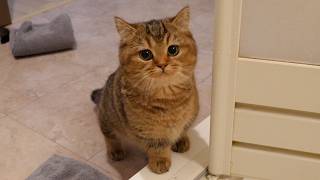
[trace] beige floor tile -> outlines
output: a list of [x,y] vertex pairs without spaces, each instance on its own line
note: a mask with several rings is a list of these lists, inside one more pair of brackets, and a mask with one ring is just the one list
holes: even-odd
[[2,113],[0,113],[0,119],[5,117],[6,115]]
[[36,0],[9,0],[8,3],[12,19],[14,21],[22,17],[33,13],[47,7],[53,6],[56,4],[63,2],[65,0],[40,0],[42,1]]
[[10,72],[14,65],[14,63],[10,48],[8,42],[7,44],[1,45],[0,48],[0,84],[2,84],[7,78]]
[[9,113],[22,108],[26,106],[31,103],[37,99],[38,99],[37,95],[31,90],[27,91],[24,91],[20,89],[10,89],[5,86],[1,86],[3,87],[0,87],[0,112],[3,114],[9,114]]
[[86,67],[86,69],[94,69],[98,67],[104,66],[109,68],[110,69],[116,70],[117,67],[119,63],[118,57],[117,55],[118,49],[117,45],[111,48],[106,48],[106,43],[103,38],[96,37],[92,37],[87,41],[82,43],[78,42],[78,46],[76,51],[69,51],[58,55],[63,59],[68,59],[71,63],[82,66]]
[[90,99],[90,94],[93,89],[100,87],[104,84],[105,78],[109,73],[107,68],[100,68],[95,71],[91,72],[77,80],[58,89],[54,92],[42,97],[37,101],[18,111],[10,115],[15,119],[61,145],[87,159],[102,150],[104,142],[98,125],[96,116],[93,110],[94,106]]
[[[71,62],[76,64],[85,66],[88,68],[100,66],[107,66],[116,69],[118,62],[118,47],[119,37],[116,31],[114,23],[113,15],[110,14],[111,12],[107,11],[91,1],[83,0],[77,0],[70,5],[66,6],[54,11],[52,11],[42,15],[41,16],[49,21],[58,15],[62,13],[67,13],[71,18],[75,35],[77,46],[76,51],[68,51],[60,55],[62,59],[67,59]],[[112,12],[112,1],[108,3],[104,2],[104,7],[110,8]]]
[[67,155],[71,153],[66,152],[63,148],[39,135],[24,126],[9,118],[2,118],[0,121],[0,139],[1,137],[0,146],[0,179],[5,180],[21,180],[25,178],[31,174],[41,163],[48,159],[51,155],[56,154]]
[[1,146],[0,153],[1,153],[0,160],[0,180],[20,180],[24,179],[28,176],[45,161],[49,158],[54,154],[56,154],[74,159],[80,161],[89,165],[98,170],[102,173],[113,178],[117,178],[114,177],[104,169],[103,169],[95,164],[88,162],[79,156],[49,140],[13,120],[9,118],[0,118],[0,139],[1,137],[0,146]]
[[19,88],[21,89],[12,88],[8,87],[7,83],[5,82],[9,79],[11,79],[10,75],[16,73],[16,74],[19,72],[14,72],[15,66],[15,62],[11,56],[12,56],[8,44],[7,44],[0,46],[0,113],[4,114],[8,114],[8,113],[25,106],[26,105],[37,99],[36,93],[34,91],[30,90],[24,91],[26,90]]
[[72,63],[69,59],[65,58],[60,58],[61,55],[57,54],[51,54],[42,56],[30,57],[17,60],[14,60],[11,56],[3,59],[3,61],[13,61],[10,65],[10,70],[6,72],[7,74],[1,78],[1,85],[11,89],[17,89],[27,91],[33,91],[40,96],[45,94],[72,80],[73,80],[86,73],[91,69]]

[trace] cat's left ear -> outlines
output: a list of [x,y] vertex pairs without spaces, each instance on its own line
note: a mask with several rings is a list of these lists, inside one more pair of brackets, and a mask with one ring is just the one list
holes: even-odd
[[114,17],[115,22],[117,30],[119,34],[122,39],[124,38],[128,38],[132,36],[136,33],[136,29],[130,24],[121,18],[118,17]]
[[189,28],[190,14],[190,10],[189,6],[187,6],[185,7],[177,13],[178,14],[174,17],[173,18],[172,22],[176,27],[184,29],[188,29]]

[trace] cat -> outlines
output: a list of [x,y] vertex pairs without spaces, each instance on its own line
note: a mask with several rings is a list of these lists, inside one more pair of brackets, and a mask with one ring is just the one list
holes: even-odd
[[136,143],[139,147],[143,148],[148,157],[148,167],[155,173],[161,174],[168,171],[171,165],[171,151],[182,153],[187,151],[190,146],[190,141],[186,132],[198,114],[199,109],[198,94],[194,75],[194,71],[197,60],[197,49],[195,41],[189,29],[189,7],[187,6],[178,12],[176,16],[163,19],[131,24],[118,17],[115,17],[116,28],[120,36],[119,56],[120,64],[117,70],[111,74],[103,88],[94,90],[91,95],[93,102],[97,104],[97,113],[103,135],[104,134],[107,147],[107,154],[110,159],[117,161],[121,160],[125,158],[125,152],[121,144],[119,136],[125,137]]

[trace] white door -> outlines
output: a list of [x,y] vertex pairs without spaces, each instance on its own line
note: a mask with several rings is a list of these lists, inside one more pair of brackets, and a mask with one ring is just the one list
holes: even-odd
[[320,1],[316,0],[216,0],[215,7],[214,63],[213,68],[213,93],[209,173],[216,175],[230,175],[259,178],[263,179],[316,180],[320,179],[320,42]]

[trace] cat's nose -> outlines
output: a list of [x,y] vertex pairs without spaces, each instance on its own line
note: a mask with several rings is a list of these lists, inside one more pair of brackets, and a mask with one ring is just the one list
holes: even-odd
[[161,68],[162,70],[166,69],[164,68],[169,64],[157,64],[157,67]]

